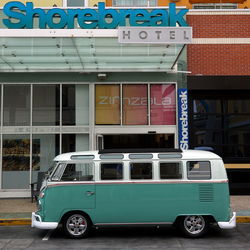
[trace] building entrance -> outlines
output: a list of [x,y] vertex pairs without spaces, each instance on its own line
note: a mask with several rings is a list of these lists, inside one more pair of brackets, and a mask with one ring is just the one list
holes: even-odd
[[174,148],[174,134],[107,134],[103,135],[99,135],[98,138],[98,149],[109,149],[120,148],[118,149],[125,148]]

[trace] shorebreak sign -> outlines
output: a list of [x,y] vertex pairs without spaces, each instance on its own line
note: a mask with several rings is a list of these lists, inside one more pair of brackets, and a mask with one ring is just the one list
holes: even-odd
[[[27,1],[26,5],[17,1],[9,2],[4,6],[3,11],[7,17],[2,20],[5,26],[10,29],[31,29],[35,28],[46,29],[72,29],[76,28],[87,29],[115,29],[118,27],[126,26],[149,27],[187,27],[188,25],[184,17],[188,11],[188,9],[183,9],[177,10],[174,3],[169,3],[169,8],[161,9],[118,9],[106,8],[105,3],[102,2],[98,3],[98,8],[82,8],[66,9],[54,8],[47,10],[40,8],[34,8],[33,3]],[[154,32],[159,39],[163,35],[160,31]],[[140,33],[139,36],[146,40],[146,33]],[[179,35],[169,32],[170,37],[177,36]],[[34,26],[34,19],[38,24]],[[128,32],[126,32],[124,37],[127,37]]]
[[179,137],[179,148],[182,150],[187,150],[189,147],[189,141],[188,122],[188,92],[186,88],[180,88],[182,89],[178,89],[178,117]]

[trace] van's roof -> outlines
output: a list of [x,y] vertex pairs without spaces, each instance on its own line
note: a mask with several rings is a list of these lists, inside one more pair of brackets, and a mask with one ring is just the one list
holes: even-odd
[[[221,159],[221,157],[220,157],[214,153],[208,151],[200,150],[188,150],[172,152],[171,151],[161,152],[163,151],[158,152],[157,153],[155,149],[152,153],[153,155],[153,159],[158,159],[158,153],[163,154],[169,154],[171,155],[171,159],[174,159],[175,153],[177,159],[194,159],[192,160],[199,159]],[[99,159],[99,151],[81,151],[77,152],[74,152],[66,153],[59,155],[54,158],[54,161],[66,161],[71,160],[72,155],[73,156],[93,156],[92,160],[93,159]],[[146,153],[144,152],[139,152],[143,154],[147,154],[151,153],[147,151]],[[123,152],[124,156],[130,154],[128,153],[124,153]],[[122,154],[120,153],[108,153],[111,154]],[[138,151],[134,153],[138,154]]]

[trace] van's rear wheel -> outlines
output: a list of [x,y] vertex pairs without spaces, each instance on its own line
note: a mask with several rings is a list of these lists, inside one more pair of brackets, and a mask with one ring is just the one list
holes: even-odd
[[200,237],[204,235],[207,232],[208,226],[207,220],[202,216],[192,215],[190,216],[186,216],[181,218],[180,221],[180,228],[185,235],[189,237]]
[[72,238],[82,238],[87,237],[90,231],[90,223],[89,219],[85,216],[83,214],[75,213],[76,214],[71,214],[65,217],[63,224],[64,231],[66,234],[67,235]]

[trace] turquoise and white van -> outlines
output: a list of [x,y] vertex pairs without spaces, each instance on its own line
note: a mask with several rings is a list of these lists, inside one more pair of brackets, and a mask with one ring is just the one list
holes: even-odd
[[116,150],[90,151],[61,154],[54,159],[54,167],[43,184],[38,201],[38,211],[32,213],[32,226],[41,229],[55,229],[61,223],[67,235],[73,238],[87,237],[92,227],[123,225],[156,225],[173,224],[178,225],[183,233],[192,237],[197,237],[206,233],[209,223],[217,223],[221,229],[230,229],[236,227],[236,213],[230,211],[230,202],[228,181],[223,161],[218,155],[210,152],[194,150],[181,151],[177,150],[139,150],[131,149],[122,151]]

